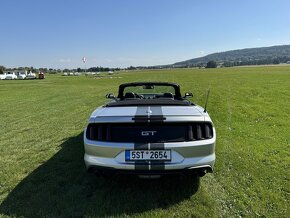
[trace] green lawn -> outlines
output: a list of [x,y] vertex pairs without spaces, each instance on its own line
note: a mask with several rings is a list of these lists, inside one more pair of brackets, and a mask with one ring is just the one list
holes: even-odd
[[[121,77],[96,79],[83,76],[77,77],[65,77],[58,75],[47,75],[46,80],[24,81],[0,81],[0,216],[11,217],[153,217],[290,217],[289,207],[290,185],[290,67],[246,67],[244,68],[197,69],[187,69],[156,71],[124,72],[114,76]],[[211,88],[208,110],[215,124],[217,132],[216,162],[214,174],[210,174],[190,184],[178,179],[144,180],[128,177],[123,177],[112,180],[106,180],[87,173],[83,161],[83,152],[82,133],[90,113],[98,106],[106,102],[105,94],[109,92],[117,93],[117,88],[120,83],[132,81],[170,81],[180,83],[183,92],[192,91],[194,96],[193,101],[199,104],[204,105],[206,89]]]

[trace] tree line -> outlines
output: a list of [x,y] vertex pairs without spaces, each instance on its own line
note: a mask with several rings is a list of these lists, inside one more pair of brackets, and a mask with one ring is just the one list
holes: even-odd
[[122,70],[119,68],[112,68],[97,66],[99,67],[93,67],[86,69],[83,68],[67,69],[47,68],[43,68],[25,67],[8,68],[4,67],[6,66],[0,65],[0,72],[2,75],[4,71],[30,71],[34,73],[39,72],[50,73],[52,74],[66,72],[104,72],[113,71],[117,71]]
[[[253,65],[270,65],[275,64],[286,63],[290,62],[290,56],[280,56],[278,57],[269,57],[262,59],[245,59],[237,61],[223,61],[209,60],[208,62],[194,63],[176,64],[170,65],[148,66],[131,66],[124,69],[126,70],[133,70],[152,69],[156,69],[179,68],[205,68],[228,67],[242,66]],[[87,69],[82,68],[68,69],[67,68],[62,70],[53,68],[41,68],[27,67],[7,68],[1,65],[0,66],[0,73],[2,73],[6,70],[16,71],[17,70],[21,71],[24,70],[34,72],[34,73],[39,72],[50,73],[52,74],[66,72],[99,72],[118,71],[122,68],[111,68],[98,66],[96,67],[91,67]]]

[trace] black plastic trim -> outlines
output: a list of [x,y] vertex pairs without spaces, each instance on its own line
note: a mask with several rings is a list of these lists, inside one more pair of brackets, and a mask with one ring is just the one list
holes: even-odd
[[87,169],[89,173],[94,173],[100,175],[106,175],[110,176],[117,175],[121,175],[125,174],[132,175],[198,175],[202,176],[206,173],[212,173],[213,169],[209,166],[205,167],[195,168],[187,168],[175,170],[164,170],[166,169],[160,170],[153,170],[145,169],[128,170],[124,170],[116,169],[111,167],[95,166],[91,166]]
[[[213,128],[211,122],[202,122],[182,123],[160,122],[161,120],[153,120],[143,119],[139,120],[135,116],[135,123],[92,123],[87,126],[86,136],[89,140],[114,142],[119,143],[123,142],[132,143],[158,143],[175,142],[194,141],[205,140],[213,138]],[[165,137],[159,136],[159,138],[153,137],[138,137],[130,132],[139,128],[141,132],[142,131],[163,131],[167,126],[169,132],[174,130],[174,134],[168,133],[171,137]],[[125,128],[126,130],[121,137],[117,136],[118,140],[116,140],[116,136],[111,128],[119,128],[118,132]],[[178,133],[178,128],[182,128],[181,127],[185,130],[179,129],[181,131],[185,131],[183,135],[181,132]],[[124,139],[122,138],[124,133]],[[132,134],[129,136],[128,134]]]

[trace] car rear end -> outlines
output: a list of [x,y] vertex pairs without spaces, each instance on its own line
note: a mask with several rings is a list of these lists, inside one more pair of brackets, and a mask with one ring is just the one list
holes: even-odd
[[7,80],[12,80],[17,78],[15,74],[13,73],[8,73],[5,78]]
[[0,80],[5,80],[6,78],[6,74],[0,74]]
[[[212,172],[215,159],[215,144],[216,138],[215,129],[207,113],[204,113],[196,107],[160,107],[129,107],[125,108],[117,108],[111,109],[105,108],[99,109],[93,113],[87,126],[84,133],[84,139],[85,153],[84,158],[86,166],[90,172],[105,174],[108,173],[125,173],[143,175],[156,175],[177,173],[188,174],[196,174],[203,175],[207,172]],[[133,116],[131,111],[135,111]],[[149,111],[151,114],[145,113]]]
[[45,79],[45,76],[43,72],[40,72],[38,75],[38,79]]

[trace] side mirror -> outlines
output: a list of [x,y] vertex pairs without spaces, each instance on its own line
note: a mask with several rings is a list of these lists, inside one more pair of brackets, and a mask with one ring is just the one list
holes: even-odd
[[113,93],[108,93],[110,94],[106,94],[106,98],[111,99],[115,99],[116,98]]
[[193,94],[190,92],[186,92],[184,96],[184,98],[189,98],[193,97]]

